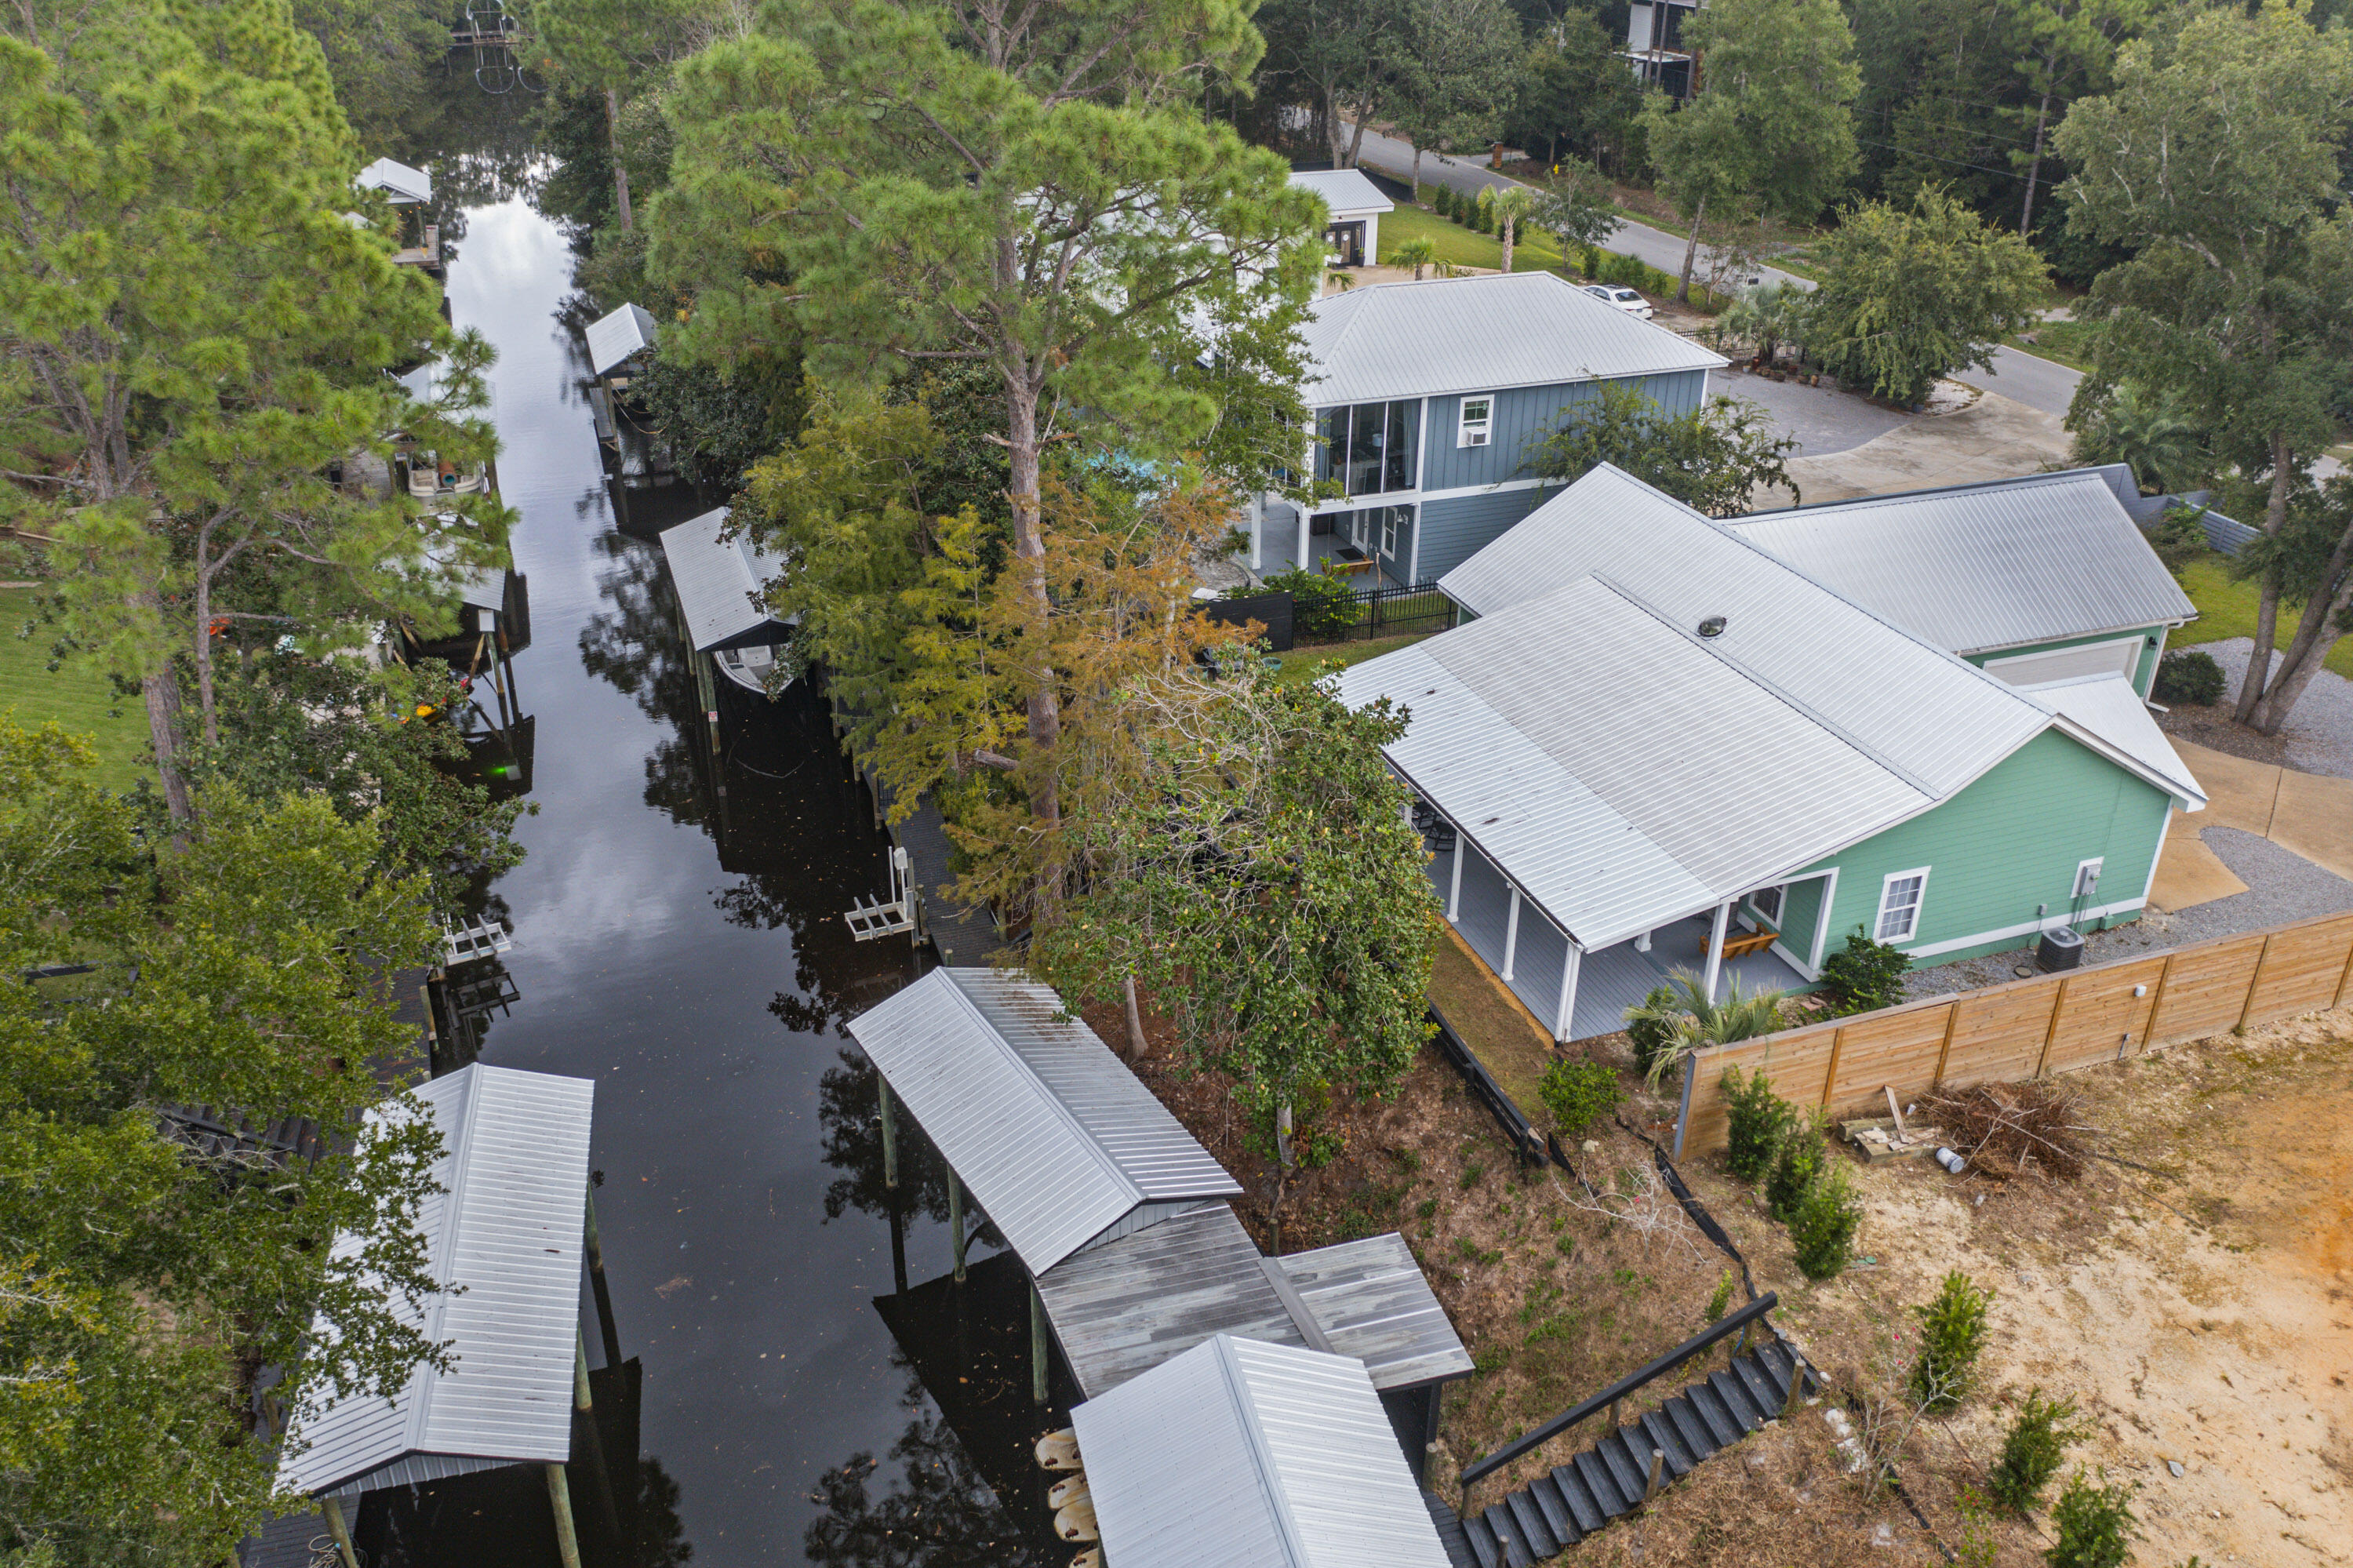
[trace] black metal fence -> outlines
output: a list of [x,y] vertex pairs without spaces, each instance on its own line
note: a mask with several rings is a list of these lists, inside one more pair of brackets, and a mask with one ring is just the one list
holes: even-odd
[[1435,580],[1411,585],[1396,585],[1355,590],[1349,596],[1356,609],[1354,621],[1343,630],[1330,625],[1300,625],[1300,641],[1363,641],[1443,630],[1455,624],[1456,607],[1439,591]]

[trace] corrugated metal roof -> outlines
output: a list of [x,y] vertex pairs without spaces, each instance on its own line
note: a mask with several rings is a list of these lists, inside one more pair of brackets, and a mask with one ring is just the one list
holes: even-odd
[[1233,1197],[1243,1191],[1082,1021],[1055,1022],[1063,1003],[1050,989],[1021,977],[983,969],[940,969],[864,1013],[848,1028],[1035,1277],[1043,1274],[1144,1204]]
[[383,191],[396,204],[421,204],[430,202],[433,196],[433,182],[427,173],[385,157],[376,159],[361,171],[353,182],[359,188]]
[[659,328],[653,317],[640,307],[629,302],[590,324],[584,330],[593,374],[601,377],[657,341]]
[[1395,204],[1360,170],[1353,169],[1294,171],[1289,176],[1289,184],[1315,192],[1334,215],[1393,212]]
[[2198,613],[2116,495],[2103,470],[2044,474],[1757,514],[1733,524],[1743,535],[1927,642],[1957,652],[1980,652],[2026,643],[2188,620]]
[[1728,361],[1663,327],[1630,316],[1549,272],[1527,272],[1361,286],[1318,300],[1304,332],[1308,369],[1303,395],[1311,407],[1638,376],[1720,367]]
[[1072,1412],[1106,1561],[1125,1568],[1450,1568],[1435,1526],[1363,1365],[1352,1358],[1221,1334]]
[[2177,798],[2188,810],[2202,810],[2208,800],[2202,788],[2153,718],[2138,691],[2121,674],[2110,673],[2028,688],[2030,694],[2061,714],[2069,733],[2089,742]]
[[1099,1395],[1219,1333],[1330,1351],[1359,1359],[1380,1392],[1469,1374],[1473,1364],[1402,1237],[1396,1233],[1273,1259],[1266,1259],[1227,1204],[1214,1202],[1068,1258],[1037,1279],[1038,1290],[1083,1394]]
[[1333,1351],[1362,1361],[1377,1390],[1386,1390],[1467,1375],[1474,1370],[1472,1361],[1401,1234],[1394,1232],[1284,1256],[1277,1260]]
[[1588,950],[1608,946],[1759,885],[1947,799],[2048,725],[2049,712],[1982,672],[1892,627],[1724,528],[1607,466],[1588,474],[1441,580],[1442,588],[1482,617],[1453,631],[1343,673],[1340,692],[1353,706],[1387,695],[1412,713],[1412,727],[1387,751],[1403,775]]
[[721,507],[663,531],[659,538],[695,652],[778,641],[786,629],[757,599],[769,581],[782,575],[783,564],[759,548],[746,534],[724,537],[730,509]]
[[1263,1256],[1226,1202],[1200,1207],[1114,1241],[1071,1255],[1037,1277],[1037,1288],[1083,1395],[1101,1395],[1221,1332],[1303,1347],[1306,1340],[1262,1267]]
[[[594,1081],[477,1065],[419,1086],[414,1094],[440,1129],[445,1150],[433,1172],[443,1192],[426,1200],[418,1224],[429,1248],[431,1274],[445,1288],[413,1311],[396,1298],[393,1309],[433,1342],[448,1341],[456,1364],[448,1374],[420,1366],[393,1399],[359,1395],[337,1401],[292,1426],[278,1476],[282,1488],[311,1494],[355,1489],[406,1477],[403,1462],[426,1454],[500,1463],[563,1461],[570,1450],[573,1380]],[[332,1244],[337,1257],[358,1256],[362,1240],[346,1233]],[[369,1114],[372,1125],[407,1112],[396,1105]]]

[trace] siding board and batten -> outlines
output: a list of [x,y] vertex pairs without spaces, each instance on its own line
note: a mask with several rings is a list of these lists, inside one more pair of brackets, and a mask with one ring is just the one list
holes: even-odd
[[1069,1018],[1052,990],[1018,976],[976,969],[939,969],[849,1022],[848,1029],[1035,1278],[1085,1246],[1111,1239],[1200,1201],[1237,1196],[1243,1191],[1082,1022]]
[[1451,1568],[1437,1529],[1363,1365],[1352,1358],[1220,1335],[1072,1412],[1105,1559],[1122,1568]]
[[[426,1198],[418,1214],[431,1276],[443,1290],[415,1308],[394,1295],[389,1309],[433,1342],[447,1342],[456,1361],[448,1372],[420,1365],[393,1398],[361,1393],[335,1402],[290,1429],[278,1472],[280,1488],[307,1494],[346,1493],[518,1463],[564,1461],[569,1457],[594,1081],[477,1065],[418,1086],[413,1097],[439,1129],[445,1146],[432,1173],[444,1191]],[[359,1256],[364,1241],[348,1233],[334,1238],[334,1257]],[[410,1113],[402,1101],[367,1114],[378,1127]]]
[[[2165,1046],[2353,1003],[2353,914],[2337,914],[2189,947],[1957,995],[1936,998],[1717,1048],[1690,1057],[1684,1113],[1675,1144],[1678,1156],[1723,1148],[1728,1129],[1720,1080],[1727,1068],[1763,1072],[1782,1099],[1835,1113],[1873,1107],[1885,1086],[1905,1099],[1940,1083],[1955,1087],[2076,1070]],[[1826,1070],[1835,1053],[1835,1080]]]

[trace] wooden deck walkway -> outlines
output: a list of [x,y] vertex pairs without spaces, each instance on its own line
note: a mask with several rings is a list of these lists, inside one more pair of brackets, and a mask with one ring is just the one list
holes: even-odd
[[[955,902],[946,892],[956,877],[950,865],[950,845],[937,805],[926,796],[909,818],[889,827],[894,844],[908,851],[910,882],[918,897],[920,930],[933,942],[942,964],[952,967],[986,966],[991,953],[1003,945],[991,912]],[[869,772],[866,780],[886,814],[894,796]]]

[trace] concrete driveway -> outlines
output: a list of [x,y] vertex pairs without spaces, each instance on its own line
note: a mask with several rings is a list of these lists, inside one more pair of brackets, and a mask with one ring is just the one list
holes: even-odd
[[[2054,415],[1989,392],[1967,408],[1945,415],[1895,416],[1903,423],[1883,434],[1842,450],[1801,456],[1788,464],[1807,504],[2030,474],[2068,461],[2073,441]],[[1788,491],[1776,486],[1752,497],[1756,509],[1768,510],[1794,503]]]

